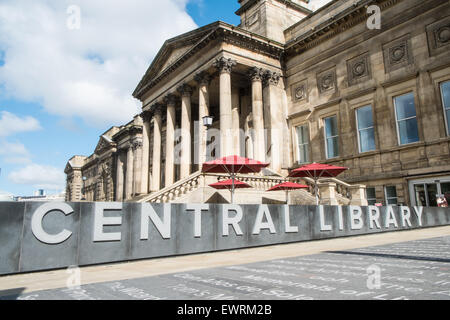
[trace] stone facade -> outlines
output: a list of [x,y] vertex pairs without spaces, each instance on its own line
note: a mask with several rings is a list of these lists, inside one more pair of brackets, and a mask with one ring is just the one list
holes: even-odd
[[[450,3],[446,0],[335,0],[313,13],[307,9],[303,0],[240,0],[241,8],[236,12],[242,19],[238,27],[221,22],[216,22],[166,41],[133,93],[142,103],[141,123],[132,125],[136,130],[122,128],[110,138],[111,144],[108,156],[95,155],[87,159],[76,157],[69,162],[67,196],[77,201],[85,169],[92,163],[96,188],[98,196],[93,200],[118,200],[150,201],[152,196],[169,201],[177,195],[166,196],[160,193],[173,187],[174,193],[186,192],[204,161],[227,155],[235,154],[269,162],[272,176],[284,177],[293,169],[305,163],[317,162],[341,165],[351,168],[338,178],[356,186],[346,186],[346,194],[355,199],[365,198],[360,185],[366,185],[370,203],[433,205],[436,194],[450,192],[450,140],[446,110],[450,108],[450,98],[444,98],[450,78]],[[381,29],[369,29],[367,7],[377,5],[381,11]],[[338,204],[333,195],[344,186],[335,181],[321,186],[322,194]],[[108,181],[108,165],[101,166],[98,159],[113,159],[111,190],[100,181]],[[213,126],[207,131],[202,124],[202,118],[207,115],[214,116]],[[124,163],[134,172],[122,175]]]
[[140,191],[142,151],[142,129],[143,125],[141,117],[137,116],[134,120],[122,127],[113,127],[101,135],[94,153],[90,157],[80,156],[75,156],[69,160],[65,170],[67,176],[66,197],[66,201],[124,201],[140,195]]

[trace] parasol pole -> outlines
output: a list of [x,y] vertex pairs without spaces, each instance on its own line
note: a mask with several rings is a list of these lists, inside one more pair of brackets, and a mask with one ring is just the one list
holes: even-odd
[[234,202],[234,187],[235,185],[234,180],[235,178],[233,173],[232,176],[232,187],[231,191],[232,189],[231,194],[231,204],[235,203]]
[[316,205],[319,205],[319,200],[318,191],[318,187],[317,185],[318,179],[313,180],[315,181],[315,191],[316,201]]

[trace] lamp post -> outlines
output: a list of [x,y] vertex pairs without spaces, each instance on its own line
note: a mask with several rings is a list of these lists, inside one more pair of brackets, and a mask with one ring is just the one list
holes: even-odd
[[[208,130],[212,125],[214,117],[209,115],[202,117],[203,123],[203,124],[206,128],[205,133],[206,136],[204,142],[205,140],[205,149],[203,152],[205,153],[203,156],[207,157],[206,156],[206,151],[208,150],[207,146],[208,142]],[[206,162],[207,161],[209,157],[206,158]]]
[[85,186],[87,178],[88,177],[84,176],[82,178],[83,183],[82,198],[81,200],[84,201],[86,201],[86,192],[85,188],[86,188]]

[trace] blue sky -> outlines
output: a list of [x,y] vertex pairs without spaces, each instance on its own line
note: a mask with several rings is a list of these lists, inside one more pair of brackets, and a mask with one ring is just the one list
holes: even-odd
[[31,195],[41,187],[52,193],[63,191],[65,184],[64,167],[72,155],[90,155],[95,148],[99,136],[112,126],[126,124],[140,110],[140,104],[130,95],[165,40],[218,20],[237,25],[241,22],[234,13],[239,7],[238,0],[94,0],[1,0],[0,8],[0,191],[18,195]]
[[[54,108],[47,106],[51,99],[52,92],[34,92],[15,83],[28,74],[27,70],[11,75],[4,70],[0,75],[0,191],[18,195],[31,195],[41,187],[51,193],[60,192],[64,187],[64,167],[70,157],[76,154],[89,155],[93,152],[99,136],[111,126],[126,123],[129,118],[114,118],[103,121],[89,121],[73,111],[65,115],[63,110],[55,112]],[[192,0],[178,9],[178,16],[188,15],[193,20],[188,22],[188,17],[183,17],[185,21],[167,33],[170,37],[210,23],[219,20],[234,24],[239,24],[239,17],[233,13],[240,7],[237,1],[201,0]],[[41,11],[49,11],[43,14],[44,19],[37,24],[41,25],[47,23],[48,17],[54,17],[53,23],[64,22],[61,18],[72,16],[66,11],[70,4],[79,5],[82,31],[84,14],[105,14],[93,7],[89,7],[82,1],[74,0],[57,6],[55,1],[43,1],[43,7],[31,7],[36,13],[35,18]],[[14,47],[17,42],[28,41],[32,33],[24,27],[14,40],[0,36],[0,69],[8,66],[11,59],[11,68],[14,68],[15,52]],[[0,32],[7,32],[21,21],[14,20],[4,21],[1,17],[12,12],[18,13],[31,3],[28,1],[7,1],[0,5],[0,24]],[[101,48],[98,53],[94,48],[81,55],[83,59],[90,60],[95,64],[102,65],[107,59],[108,50],[116,48]],[[140,54],[145,56],[148,65],[167,35],[151,48],[141,48]],[[130,98],[133,89],[133,85],[137,85],[147,66],[142,68],[132,76],[127,87]],[[27,58],[22,56],[21,61],[29,64],[28,68],[34,68],[33,55],[31,49]],[[108,13],[99,29],[113,23],[114,12]],[[61,38],[58,42],[49,45],[66,45],[66,40]],[[46,26],[50,29],[49,37],[55,41],[52,26]],[[141,54],[144,49],[150,49],[148,54]],[[35,49],[40,50],[34,44],[29,45]],[[52,67],[50,63],[48,72],[52,73]],[[58,80],[44,77],[47,81]],[[148,27],[153,25],[145,24],[141,27]],[[26,17],[27,22],[34,19]],[[29,28],[34,28],[31,21]],[[10,127],[15,128],[11,133]],[[170,16],[164,15],[169,20]],[[18,50],[22,45],[17,45]],[[127,59],[123,54],[122,59]],[[130,55],[130,59],[136,58]],[[62,105],[59,109],[65,109]],[[162,6],[161,11],[166,9]],[[90,45],[88,40],[86,46]]]

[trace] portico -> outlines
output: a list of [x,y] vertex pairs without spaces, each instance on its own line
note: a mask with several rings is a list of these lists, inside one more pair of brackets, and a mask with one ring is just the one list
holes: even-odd
[[[151,177],[143,187],[150,191],[159,190],[161,155],[161,135],[165,135],[165,165],[164,186],[168,186],[179,180],[183,179],[201,168],[202,163],[213,158],[235,154],[273,163],[272,170],[277,173],[281,173],[283,160],[280,148],[283,135],[283,121],[284,107],[277,91],[277,87],[280,83],[281,73],[275,69],[268,69],[258,66],[245,64],[232,56],[219,55],[205,64],[204,68],[191,73],[182,81],[143,108],[144,133],[152,133],[149,129],[153,122],[153,145],[149,144],[149,135],[144,134],[144,146],[142,156],[142,163],[152,163]],[[208,132],[202,123],[202,118],[207,115],[213,117],[214,121],[212,128]],[[166,114],[165,121],[161,124],[161,114]],[[265,118],[265,113],[270,116]]]

